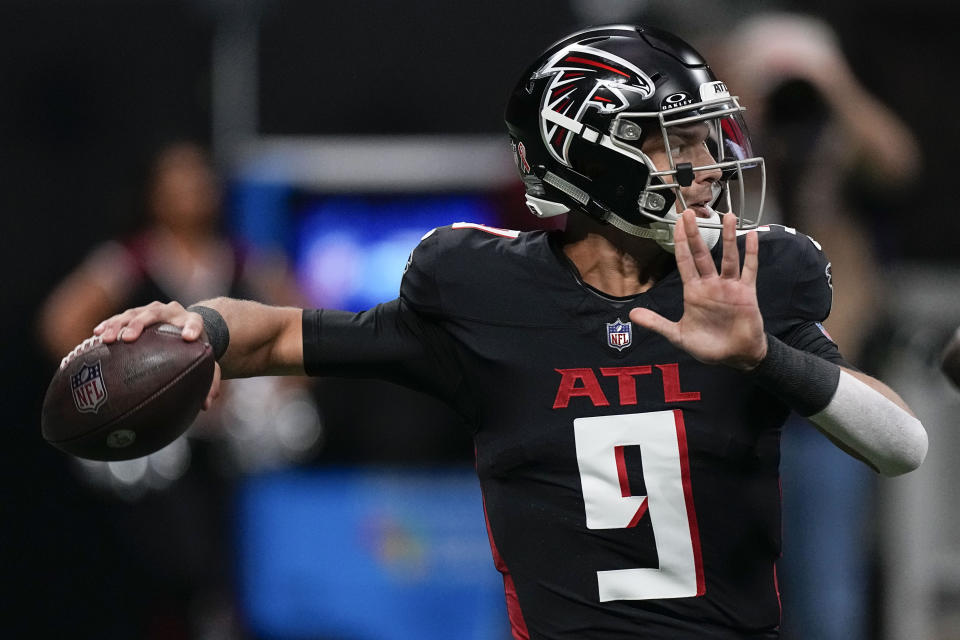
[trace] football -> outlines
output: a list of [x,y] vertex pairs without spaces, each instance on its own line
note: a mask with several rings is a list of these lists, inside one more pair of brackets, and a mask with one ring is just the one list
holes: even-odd
[[192,424],[202,406],[213,379],[214,358],[211,346],[203,340],[189,342],[182,339],[180,328],[165,324],[157,324],[146,328],[136,341],[105,344],[97,337],[89,338],[63,359],[47,390],[42,409],[41,422],[42,435],[47,442],[61,450],[81,458],[110,461],[131,459],[147,455],[172,442]]
[[960,388],[960,328],[958,328],[944,349],[941,356],[941,368],[943,372],[952,383],[958,388]]

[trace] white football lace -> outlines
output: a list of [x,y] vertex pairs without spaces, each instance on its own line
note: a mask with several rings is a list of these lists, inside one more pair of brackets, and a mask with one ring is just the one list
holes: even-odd
[[59,367],[61,370],[67,366],[71,361],[83,352],[88,350],[94,346],[102,343],[102,336],[92,336],[86,339],[78,345],[62,359]]

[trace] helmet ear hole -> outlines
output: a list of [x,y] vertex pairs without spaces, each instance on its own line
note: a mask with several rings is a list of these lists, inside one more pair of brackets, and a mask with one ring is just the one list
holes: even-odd
[[[571,145],[571,157],[575,159],[573,170],[588,180],[583,188],[597,199],[606,208],[632,218],[640,213],[640,198],[648,181],[649,170],[645,164],[601,145],[576,139]],[[673,197],[664,202],[664,208],[672,207]],[[663,196],[670,195],[666,191]]]

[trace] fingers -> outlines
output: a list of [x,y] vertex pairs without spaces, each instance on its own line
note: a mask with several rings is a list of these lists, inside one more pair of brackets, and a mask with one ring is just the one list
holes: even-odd
[[184,311],[186,318],[184,322],[181,334],[184,340],[191,341],[195,340],[201,336],[204,329],[203,318],[198,313]]
[[[696,277],[705,277],[718,274],[712,256],[700,234],[693,211],[685,210],[682,215],[681,222],[676,225],[674,235],[675,253],[682,278],[685,282]],[[723,225],[721,234],[723,247],[720,276],[729,279],[740,279],[746,283],[753,284],[756,280],[758,245],[756,232],[747,233],[745,260],[742,274],[740,267],[736,233],[737,217],[731,213],[725,213],[722,220]],[[681,269],[681,255],[686,264]]]
[[219,363],[214,362],[214,373],[210,389],[206,397],[202,406],[203,410],[209,410],[220,395],[220,387],[222,375]]
[[678,270],[683,282],[688,282],[700,277],[693,259],[682,217],[674,226],[674,252]]
[[702,277],[704,277],[717,274],[716,267],[713,257],[703,238],[700,233],[696,215],[693,211],[688,209],[682,213],[683,222],[685,229],[685,234],[689,243],[692,255],[698,271]]
[[639,307],[631,310],[629,314],[630,320],[636,325],[658,333],[668,339],[671,343],[678,344],[680,339],[678,323],[670,321],[655,312],[645,308]]
[[746,235],[745,242],[745,257],[741,277],[741,282],[753,286],[755,285],[758,269],[758,237],[756,231],[751,231]]
[[169,323],[183,328],[182,334],[185,340],[194,340],[201,335],[202,327],[202,319],[199,315],[185,310],[182,305],[176,302],[167,303],[153,302],[146,306],[129,309],[102,322],[94,330],[94,335],[98,336],[107,344],[120,340],[127,342],[132,342],[138,338],[146,327],[159,323]]
[[722,243],[723,249],[720,275],[724,278],[736,279],[740,276],[739,253],[736,243],[736,218],[731,212],[723,215]]
[[115,341],[120,331],[126,324],[132,316],[138,309],[130,309],[105,320],[96,326],[93,331],[94,335],[100,337],[105,343],[111,343]]
[[[696,215],[692,210],[688,209],[683,211],[674,228],[674,249],[679,271],[684,282],[700,277],[708,277],[717,273],[713,258],[700,233]],[[685,263],[682,267],[681,262]]]

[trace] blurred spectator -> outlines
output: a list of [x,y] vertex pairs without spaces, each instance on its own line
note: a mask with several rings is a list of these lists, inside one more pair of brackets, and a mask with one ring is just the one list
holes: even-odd
[[41,315],[43,342],[56,360],[91,333],[96,323],[127,305],[155,299],[198,299],[213,292],[235,291],[249,296],[260,295],[279,301],[295,301],[298,297],[282,262],[259,260],[241,247],[223,237],[220,230],[220,189],[215,174],[203,149],[192,142],[178,142],[166,146],[157,156],[153,164],[147,188],[149,223],[144,230],[130,239],[108,242],[98,247],[49,297]]
[[[113,463],[78,461],[78,472],[108,500],[109,515],[102,524],[115,556],[116,580],[122,581],[124,602],[114,604],[121,612],[113,623],[117,637],[178,639],[236,637],[239,632],[233,600],[231,533],[229,529],[232,480],[236,473],[295,461],[315,447],[320,435],[320,422],[313,400],[300,381],[262,378],[236,381],[224,389],[224,402],[214,411],[203,414],[185,436],[147,458]],[[41,341],[55,362],[90,334],[99,321],[126,307],[172,299],[188,302],[216,295],[263,299],[278,304],[299,303],[299,296],[282,259],[266,259],[224,236],[220,229],[221,191],[206,152],[193,142],[177,142],[162,148],[152,165],[146,191],[149,219],[144,229],[129,239],[107,241],[98,247],[51,293],[40,314]]]
[[[771,12],[744,20],[724,42],[719,73],[748,108],[754,141],[767,162],[769,199],[764,221],[789,225],[819,241],[832,262],[837,303],[826,325],[848,361],[868,367],[867,341],[874,329],[882,293],[874,232],[882,223],[884,210],[895,206],[920,169],[920,150],[906,126],[860,84],[843,56],[837,37],[826,23],[807,16]],[[784,503],[784,557],[779,564],[784,606],[784,639],[805,638],[857,640],[870,637],[870,584],[872,475],[867,468],[844,454],[798,417],[783,428],[781,469]]]

